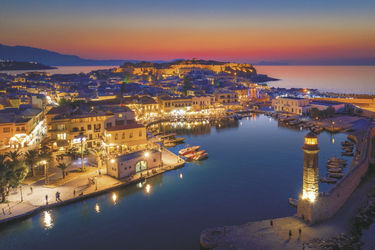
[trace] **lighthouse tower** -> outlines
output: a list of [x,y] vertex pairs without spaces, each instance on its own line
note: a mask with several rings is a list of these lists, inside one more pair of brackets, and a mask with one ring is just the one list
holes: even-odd
[[313,132],[309,132],[305,137],[304,145],[302,148],[304,152],[303,175],[303,188],[299,198],[297,212],[297,216],[310,223],[314,223],[316,220],[313,215],[314,209],[316,205],[319,193],[318,182],[319,175],[318,160],[318,155],[319,149],[317,140],[317,136]]

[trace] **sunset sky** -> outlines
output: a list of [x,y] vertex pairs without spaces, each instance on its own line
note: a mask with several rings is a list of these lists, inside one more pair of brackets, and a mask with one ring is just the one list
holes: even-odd
[[48,0],[2,0],[0,4],[0,44],[13,46],[20,45],[41,48],[65,54],[77,55],[86,59],[169,60],[180,58],[193,58],[255,63],[261,61],[288,61],[294,63],[308,63],[347,60],[363,60],[375,58],[375,0],[352,1],[342,0],[306,0],[300,1],[283,0],[246,1],[238,0],[229,1],[193,0],[188,1],[154,0],[139,0],[135,1],[119,0],[100,1],[96,0],[64,0],[60,1]]

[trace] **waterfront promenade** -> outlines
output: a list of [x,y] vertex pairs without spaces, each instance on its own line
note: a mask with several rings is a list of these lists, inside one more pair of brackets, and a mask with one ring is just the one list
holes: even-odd
[[[136,173],[132,178],[116,179],[105,174],[105,172],[102,168],[101,175],[96,167],[89,167],[89,171],[83,173],[78,177],[72,179],[61,185],[54,188],[53,181],[61,179],[61,174],[61,170],[52,176],[50,180],[51,185],[45,186],[44,179],[38,181],[30,185],[22,184],[22,197],[23,201],[21,203],[21,192],[19,188],[11,192],[7,198],[8,203],[0,203],[0,223],[4,223],[16,219],[22,218],[39,212],[43,210],[70,203],[108,192],[115,191],[115,190],[137,182],[174,169],[184,165],[185,161],[179,157],[167,150],[163,148],[162,160],[163,158],[163,167],[155,169],[156,173],[149,171],[143,171],[142,176],[140,172]],[[73,162],[72,168],[76,168],[80,167],[80,160]],[[90,185],[88,179],[95,179],[96,176],[97,183]],[[61,201],[57,201],[55,192],[59,192]],[[86,157],[85,165],[87,166],[88,161]],[[32,185],[33,190],[29,189]]]

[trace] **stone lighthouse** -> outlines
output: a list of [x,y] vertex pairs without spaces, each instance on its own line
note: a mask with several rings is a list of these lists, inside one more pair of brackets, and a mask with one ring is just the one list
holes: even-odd
[[318,160],[318,155],[319,149],[317,140],[317,136],[313,132],[309,132],[305,137],[304,145],[302,148],[304,152],[303,175],[303,187],[302,192],[299,197],[298,205],[297,210],[297,216],[308,222],[313,224],[316,220],[313,215],[315,210],[317,206],[317,201],[319,193],[318,182],[319,175]]

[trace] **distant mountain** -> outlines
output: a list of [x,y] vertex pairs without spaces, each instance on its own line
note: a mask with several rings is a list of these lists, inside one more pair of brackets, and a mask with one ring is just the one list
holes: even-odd
[[59,53],[50,51],[43,49],[36,48],[24,46],[8,46],[0,44],[0,60],[9,60],[18,61],[37,62],[45,65],[58,66],[118,66],[126,62],[141,62],[136,60],[94,60],[84,59],[74,55],[63,55]]

